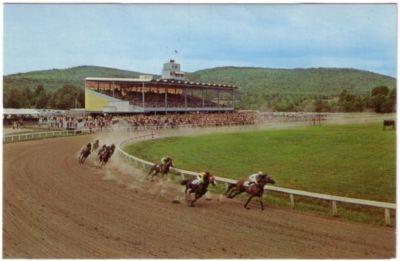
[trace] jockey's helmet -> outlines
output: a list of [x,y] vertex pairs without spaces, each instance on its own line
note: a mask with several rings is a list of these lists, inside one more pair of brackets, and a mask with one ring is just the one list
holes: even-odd
[[261,171],[258,171],[257,174],[261,175],[265,174]]

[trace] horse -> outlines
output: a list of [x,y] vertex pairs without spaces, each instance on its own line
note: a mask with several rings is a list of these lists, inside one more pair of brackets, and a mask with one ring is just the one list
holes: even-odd
[[99,157],[99,163],[101,167],[105,165],[107,163],[111,156],[113,152],[113,150],[111,146],[106,146],[105,149],[102,150]]
[[195,199],[191,201],[190,206],[194,208],[194,203],[205,194],[210,183],[214,186],[216,185],[215,178],[214,176],[209,173],[206,173],[204,177],[204,182],[197,185],[192,183],[194,179],[194,178],[182,180],[181,185],[186,185],[185,194],[187,194],[189,189],[189,196],[193,193],[195,193]]
[[100,156],[102,153],[107,147],[105,144],[99,149],[98,154],[99,159],[100,157]]
[[174,167],[172,159],[168,159],[168,161],[164,164],[157,164],[157,163],[153,165],[147,175],[148,178],[151,174],[151,180],[159,173],[161,173],[163,178],[164,177],[169,173],[170,167]]
[[80,151],[79,162],[80,164],[84,164],[84,163],[86,159],[91,153],[91,143],[89,143],[85,146],[87,147],[82,148],[81,153]]
[[238,195],[244,192],[245,192],[250,195],[244,206],[246,209],[250,209],[247,206],[253,197],[257,196],[259,199],[261,207],[261,210],[264,210],[264,208],[262,200],[262,196],[264,192],[264,186],[269,183],[274,184],[275,184],[275,181],[270,177],[265,174],[259,176],[258,182],[249,186],[247,185],[245,180],[241,180],[236,183],[237,184],[230,184],[225,194],[228,194],[227,198],[233,198]]
[[386,127],[392,127],[393,130],[395,130],[395,120],[384,120],[383,123],[383,130],[386,130]]
[[110,147],[110,153],[109,157],[111,157],[115,151],[115,146],[113,143]]

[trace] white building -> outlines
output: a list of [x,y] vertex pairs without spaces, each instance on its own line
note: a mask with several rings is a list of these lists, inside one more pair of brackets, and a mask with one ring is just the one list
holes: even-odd
[[164,64],[163,66],[162,75],[162,79],[173,79],[180,80],[184,79],[184,73],[180,71],[180,64],[176,63],[174,59],[173,61],[172,58],[169,62]]

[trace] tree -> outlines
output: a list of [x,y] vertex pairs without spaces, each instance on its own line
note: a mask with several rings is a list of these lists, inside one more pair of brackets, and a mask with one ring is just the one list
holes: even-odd
[[380,95],[387,96],[389,93],[389,88],[386,86],[380,86],[373,88],[371,92],[371,96],[376,96]]
[[35,90],[35,96],[38,96],[41,92],[45,91],[44,86],[43,88],[43,84],[42,86],[41,84],[37,86]]
[[21,105],[22,97],[21,93],[18,89],[14,88],[10,88],[12,89],[9,89],[7,97],[5,102],[4,105],[5,108],[19,108],[23,107]]
[[349,112],[356,111],[356,107],[355,104],[356,98],[355,96],[348,93],[347,90],[343,90],[339,96],[339,100],[338,102],[339,106],[342,111]]
[[388,112],[392,112],[396,111],[396,88],[394,88],[390,90],[387,101],[385,108],[385,111]]
[[[61,88],[56,91],[53,95],[51,105],[58,109],[67,109],[74,108],[75,106],[75,102],[76,94],[79,94],[80,91],[83,91],[78,88],[72,85],[65,85]],[[78,107],[81,104],[77,103]],[[78,103],[79,101],[79,96],[78,98]]]
[[27,108],[31,108],[34,104],[34,94],[31,89],[31,88],[26,86],[22,89],[21,94],[21,98],[22,100],[20,101],[21,105],[21,107]]
[[45,89],[44,89],[42,85],[38,85],[35,90],[35,107],[38,108],[46,108],[48,104],[48,99],[49,97]]
[[365,107],[364,100],[363,98],[359,96],[360,97],[356,97],[354,104],[354,110],[358,112],[362,112],[363,111]]
[[327,112],[331,110],[330,106],[328,102],[328,101],[325,100],[321,98],[317,98],[314,103],[315,111],[316,112]]
[[395,91],[394,91],[390,93],[391,97],[390,99],[389,94],[390,91],[388,87],[384,86],[379,86],[372,89],[371,94],[371,101],[375,112],[379,113],[392,112],[393,112],[394,108],[396,95],[395,96]]

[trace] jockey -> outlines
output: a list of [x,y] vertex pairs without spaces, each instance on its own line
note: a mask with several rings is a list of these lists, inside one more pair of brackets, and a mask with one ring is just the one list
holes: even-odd
[[197,175],[196,179],[193,180],[192,184],[197,185],[202,184],[200,183],[204,183],[204,178],[206,175],[210,175],[210,173],[208,172],[202,172],[198,175]]
[[257,171],[259,172],[250,175],[248,179],[248,184],[249,186],[253,184],[258,184],[259,177],[264,174],[263,173],[262,171],[261,171]]
[[161,164],[165,165],[163,164],[165,164],[170,160],[172,159],[168,156],[166,156],[161,159]]
[[100,156],[102,152],[106,149],[106,145],[104,144],[98,152],[99,157]]

